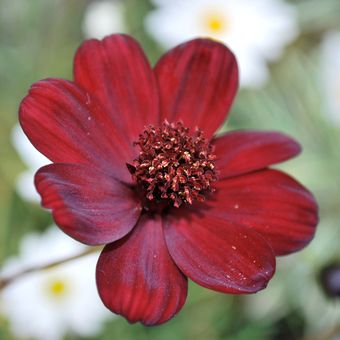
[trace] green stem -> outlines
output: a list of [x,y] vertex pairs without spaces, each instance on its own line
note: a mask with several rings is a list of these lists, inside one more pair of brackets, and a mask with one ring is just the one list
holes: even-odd
[[0,278],[0,291],[6,287],[13,282],[28,274],[45,270],[50,269],[52,268],[60,265],[83,257],[93,253],[99,252],[102,248],[100,247],[90,247],[92,248],[87,248],[78,254],[74,255],[55,261],[39,266],[35,266],[25,269],[10,276],[6,277]]

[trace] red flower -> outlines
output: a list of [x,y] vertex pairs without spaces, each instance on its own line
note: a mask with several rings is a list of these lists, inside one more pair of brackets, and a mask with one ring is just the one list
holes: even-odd
[[303,248],[313,237],[317,220],[317,206],[313,197],[303,186],[281,171],[269,169],[270,165],[289,159],[300,152],[300,147],[294,140],[280,133],[259,131],[237,131],[214,137],[215,131],[223,122],[235,96],[238,83],[238,71],[234,55],[222,44],[207,39],[197,39],[176,47],[161,58],[152,70],[137,42],[128,36],[114,35],[102,40],[88,40],[79,48],[74,61],[74,81],[48,79],[35,83],[20,105],[20,122],[25,132],[37,149],[49,158],[53,163],[42,168],[36,173],[35,184],[42,197],[42,206],[51,209],[55,221],[63,231],[78,241],[91,245],[106,245],[97,264],[97,282],[99,293],[105,305],[114,312],[123,315],[131,322],[139,321],[147,325],[164,323],[180,310],[187,298],[187,277],[205,287],[225,293],[253,293],[265,287],[275,271],[275,256],[288,254]]

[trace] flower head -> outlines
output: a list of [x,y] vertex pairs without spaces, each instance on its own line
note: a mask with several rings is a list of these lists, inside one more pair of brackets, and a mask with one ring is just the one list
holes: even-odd
[[281,171],[269,169],[270,165],[289,159],[300,152],[300,147],[294,140],[278,132],[252,131],[235,131],[219,136],[213,135],[225,119],[236,93],[238,82],[237,62],[231,51],[222,44],[208,39],[195,39],[179,46],[165,54],[152,70],[137,42],[128,36],[112,35],[101,41],[91,40],[84,42],[77,52],[74,61],[74,81],[47,79],[34,84],[20,106],[20,122],[25,132],[37,149],[54,163],[41,168],[36,174],[35,183],[44,207],[51,209],[57,225],[73,238],[90,245],[106,245],[98,261],[96,274],[99,293],[105,305],[114,312],[123,315],[131,322],[139,321],[149,326],[165,322],[181,309],[186,299],[188,278],[205,287],[225,293],[253,293],[265,287],[275,271],[275,256],[288,254],[304,247],[313,237],[317,220],[317,206],[313,197],[303,186]]
[[[95,281],[93,277],[93,268],[97,258],[96,254],[91,254],[83,258],[39,272],[32,273],[15,281],[6,287],[1,293],[1,302],[0,313],[8,318],[13,335],[20,339],[56,340],[63,339],[66,334],[70,332],[83,336],[93,336],[98,334],[104,321],[111,317],[102,305],[96,293]],[[5,276],[15,274],[21,270],[36,266],[45,265],[60,258],[76,255],[84,246],[61,234],[54,225],[41,235],[32,233],[25,236],[20,245],[20,254],[7,260],[4,265],[1,274]]]
[[292,41],[297,35],[296,11],[294,7],[282,0],[185,0],[153,0],[156,7],[146,18],[146,28],[150,35],[165,48],[170,48],[186,40],[199,36],[205,36],[226,43],[235,52],[240,68],[240,80],[241,86],[256,87],[263,85],[268,79],[267,61],[276,60],[282,53],[284,46]]
[[[160,206],[167,206],[166,202],[172,203],[175,207],[179,207],[183,202],[192,204],[194,200],[204,201],[204,193],[208,191],[212,191],[211,183],[216,180],[216,176],[214,162],[215,157],[212,153],[212,146],[205,140],[201,131],[198,129],[192,137],[189,133],[189,128],[185,128],[180,121],[176,124],[165,121],[160,128],[156,128],[151,126],[145,130],[143,134],[139,136],[139,141],[134,143],[140,147],[139,157],[134,160],[134,165],[127,165],[134,179],[142,191],[141,194],[151,201],[156,201],[156,204],[166,203]],[[144,208],[148,207],[147,202],[144,202]]]

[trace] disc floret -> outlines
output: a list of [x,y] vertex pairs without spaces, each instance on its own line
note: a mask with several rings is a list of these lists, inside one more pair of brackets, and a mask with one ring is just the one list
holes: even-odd
[[140,147],[140,152],[138,157],[133,161],[133,165],[129,164],[128,167],[133,177],[142,189],[146,197],[150,201],[167,201],[178,208],[182,203],[192,204],[195,200],[200,201],[204,201],[206,193],[215,191],[210,184],[217,180],[214,161],[215,157],[212,145],[205,139],[201,130],[197,128],[193,134],[190,134],[189,128],[185,127],[182,122],[172,123],[165,121],[160,127],[148,126],[143,133],[139,136],[139,140],[133,144]]

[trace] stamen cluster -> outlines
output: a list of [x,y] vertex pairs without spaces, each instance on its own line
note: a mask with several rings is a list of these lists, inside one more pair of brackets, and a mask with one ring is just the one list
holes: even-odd
[[183,203],[187,203],[192,204],[194,200],[205,201],[204,193],[215,191],[210,184],[217,180],[215,170],[214,161],[215,157],[212,152],[212,147],[205,139],[201,130],[197,129],[191,136],[189,132],[189,128],[183,126],[183,122],[171,123],[165,121],[161,127],[150,126],[139,136],[139,140],[133,144],[140,146],[141,151],[138,158],[133,161],[133,165],[128,165],[130,172],[145,193],[146,198],[151,201],[170,201],[175,207],[179,207]]

